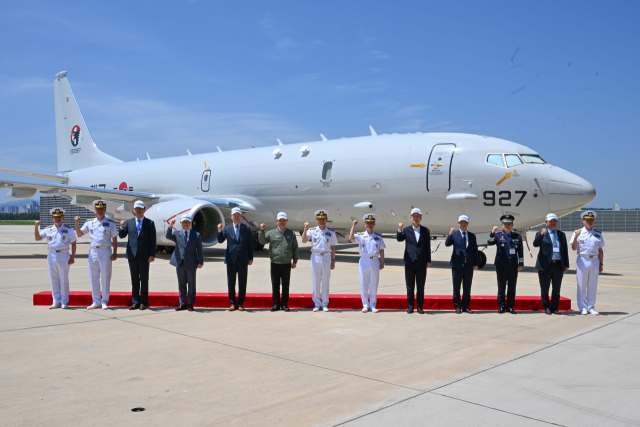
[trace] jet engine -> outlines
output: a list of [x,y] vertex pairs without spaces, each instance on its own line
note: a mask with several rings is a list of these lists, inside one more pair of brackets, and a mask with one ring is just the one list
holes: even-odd
[[189,214],[193,218],[192,228],[199,233],[200,233],[203,245],[208,246],[217,244],[217,227],[219,223],[225,225],[224,215],[218,207],[207,201],[187,197],[183,197],[156,204],[146,210],[145,215],[155,223],[157,235],[157,244],[161,246],[174,246],[174,242],[166,239],[165,234],[172,220],[175,219],[174,232],[181,229],[180,220],[182,215]]

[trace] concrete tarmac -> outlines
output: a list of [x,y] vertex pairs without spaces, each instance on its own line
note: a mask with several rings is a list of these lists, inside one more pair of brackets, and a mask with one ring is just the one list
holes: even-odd
[[[582,316],[574,312],[557,316],[523,312],[515,315],[480,312],[472,315],[438,311],[410,315],[403,311],[382,311],[376,314],[336,310],[324,314],[301,310],[271,313],[267,310],[228,311],[221,309],[198,309],[193,313],[164,308],[145,311],[68,309],[56,310],[32,306],[32,294],[50,289],[46,260],[46,243],[33,240],[33,226],[0,226],[0,425],[48,425],[56,420],[72,426],[97,422],[132,425],[409,425],[443,425],[459,421],[469,425],[640,425],[639,397],[640,375],[635,367],[640,341],[640,268],[638,264],[640,233],[605,233],[605,272],[601,275],[596,306],[601,316]],[[330,293],[359,293],[357,247],[340,244]],[[206,249],[204,268],[198,272],[198,292],[226,292],[224,245]],[[387,267],[381,273],[380,294],[405,294],[401,244],[386,235]],[[434,261],[427,277],[427,294],[451,294],[450,251],[441,240],[432,242]],[[169,255],[160,255],[151,266],[150,291],[177,291],[175,269],[168,264]],[[271,292],[267,250],[259,253],[249,271],[248,292]],[[78,245],[78,255],[71,271],[71,290],[90,291],[87,266],[88,238],[82,237]],[[301,244],[301,260],[292,275],[291,293],[310,293],[311,285],[308,245]],[[475,273],[472,295],[496,295],[496,281],[492,263],[494,252],[488,248],[489,265]],[[525,251],[525,269],[519,276],[518,295],[540,295],[534,259]],[[122,245],[114,269],[111,291],[130,291],[129,273]],[[562,295],[576,301],[574,268],[564,278]]]

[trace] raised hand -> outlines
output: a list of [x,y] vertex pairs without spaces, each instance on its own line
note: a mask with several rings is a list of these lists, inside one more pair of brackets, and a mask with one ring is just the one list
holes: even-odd
[[266,226],[264,223],[261,223],[260,225],[260,229],[263,230],[265,230]]
[[401,231],[403,228],[403,223],[399,223],[399,230]]
[[547,229],[546,227],[541,230],[541,234],[543,237],[546,233],[547,235]]
[[41,222],[42,221],[36,220],[35,222],[35,226],[38,227],[40,226]]
[[498,226],[494,226],[492,230],[492,233],[496,234],[494,233],[498,230]]
[[220,222],[220,224],[218,224],[218,231],[222,231],[223,230],[223,226]]
[[170,226],[173,227],[176,221],[176,219],[174,219],[170,222]]
[[124,228],[126,223],[126,221],[125,220],[121,220],[120,223],[120,228]]
[[304,224],[304,228],[305,230],[308,229],[309,225],[309,222],[305,222]]
[[451,235],[455,232],[455,228],[451,228],[449,235]]
[[358,223],[358,221],[356,220],[353,221],[353,226],[357,225]]
[[80,216],[76,216],[74,219],[75,223],[78,224],[81,219],[81,217]]
[[579,229],[575,231],[575,233],[576,237],[580,236],[581,232],[581,229]]

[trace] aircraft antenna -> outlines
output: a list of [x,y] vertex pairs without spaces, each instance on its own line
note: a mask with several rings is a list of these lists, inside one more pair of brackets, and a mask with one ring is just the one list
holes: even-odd
[[150,160],[151,160],[151,159],[148,152],[145,154],[147,155],[147,159]]
[[282,146],[284,144],[278,139],[277,139],[279,146]]
[[323,141],[327,141],[327,138],[322,134],[320,134],[321,137]]
[[370,126],[369,127],[371,134],[372,138],[373,137],[377,136],[377,134],[373,128],[374,127]]
[[191,153],[187,148],[187,152],[189,156],[193,155]]
[[217,148],[218,152],[222,152],[222,151],[218,145]]

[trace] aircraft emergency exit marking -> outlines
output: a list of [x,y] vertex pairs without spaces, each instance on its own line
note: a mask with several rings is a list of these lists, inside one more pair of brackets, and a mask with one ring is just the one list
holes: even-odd
[[426,166],[423,162],[423,164],[418,164],[410,165],[411,168],[424,168]]

